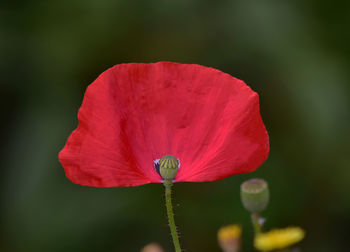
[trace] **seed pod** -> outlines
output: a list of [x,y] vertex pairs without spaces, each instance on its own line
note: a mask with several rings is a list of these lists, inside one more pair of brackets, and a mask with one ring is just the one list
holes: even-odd
[[241,199],[243,204],[246,209],[252,213],[259,213],[265,209],[269,201],[269,191],[267,182],[265,180],[254,178],[256,179],[251,179],[244,182],[241,186]]
[[176,175],[179,168],[179,160],[175,157],[171,155],[164,155],[159,161],[159,171],[164,180],[170,180],[170,181],[175,178]]

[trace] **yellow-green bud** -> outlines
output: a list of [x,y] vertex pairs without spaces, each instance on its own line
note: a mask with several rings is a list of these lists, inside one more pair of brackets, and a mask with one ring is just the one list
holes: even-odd
[[157,243],[151,243],[147,245],[143,248],[142,248],[141,252],[164,252],[163,248]]
[[217,235],[219,244],[223,251],[226,252],[238,252],[240,249],[241,238],[242,228],[238,225],[229,225],[221,228],[219,230]]
[[241,199],[243,204],[246,209],[252,213],[259,213],[265,209],[269,201],[269,191],[267,182],[265,180],[254,178],[256,179],[252,179],[248,180],[241,184]]
[[179,166],[179,160],[175,157],[171,155],[164,155],[159,161],[159,171],[164,180],[170,180],[174,179],[177,173]]

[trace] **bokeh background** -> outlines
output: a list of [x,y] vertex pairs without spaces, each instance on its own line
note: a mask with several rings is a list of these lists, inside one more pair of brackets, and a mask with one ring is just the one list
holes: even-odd
[[1,170],[0,183],[0,251],[18,252],[137,251],[148,242],[157,241],[170,252],[172,248],[166,219],[162,185],[154,184],[139,187],[102,189],[80,187],[67,180],[56,156],[77,123],[76,115],[86,88],[101,72],[118,63],[169,61],[200,64],[217,68],[245,81],[260,94],[262,115],[270,135],[271,153],[266,163],[254,173],[241,175],[210,183],[180,183],[175,186],[176,221],[180,228],[182,244],[186,251],[219,251],[216,240],[217,229],[224,224],[237,223],[243,225],[243,251],[252,251],[252,230],[248,214],[241,205],[239,195],[239,184],[248,178],[261,177],[268,181],[271,189],[271,202],[264,214],[267,219],[266,228],[300,225],[307,231],[307,237],[300,245],[304,251],[349,251],[350,191],[350,46],[350,1],[221,0],[118,0],[4,1],[0,3],[0,164]]

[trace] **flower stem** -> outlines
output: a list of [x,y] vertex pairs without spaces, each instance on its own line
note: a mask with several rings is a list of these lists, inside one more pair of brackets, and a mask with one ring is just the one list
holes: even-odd
[[176,252],[181,252],[181,249],[178,235],[175,224],[174,216],[171,198],[171,188],[173,184],[171,181],[164,180],[165,191],[165,195],[167,212],[168,220],[171,233],[175,249]]
[[262,230],[260,229],[262,229],[260,224],[259,221],[260,215],[257,213],[253,213],[251,216],[252,221],[254,229],[255,236],[256,235],[260,233],[261,233]]

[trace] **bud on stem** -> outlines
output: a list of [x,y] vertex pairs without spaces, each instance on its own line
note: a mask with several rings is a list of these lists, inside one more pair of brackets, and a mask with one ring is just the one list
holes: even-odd
[[159,161],[155,161],[155,167],[157,171],[159,166],[159,173],[164,180],[163,184],[165,188],[165,196],[167,213],[170,230],[176,252],[181,252],[181,249],[178,235],[175,224],[173,209],[171,198],[171,190],[173,183],[173,179],[175,178],[180,165],[179,160],[175,157],[171,155],[164,155]]
[[241,186],[241,199],[244,206],[247,210],[254,214],[258,214],[259,213],[265,209],[269,201],[269,192],[268,185],[266,181],[262,179],[252,179],[245,181]]
[[176,176],[177,172],[179,168],[179,161],[175,156],[169,155],[164,155],[159,161],[159,172],[165,181],[172,181]]
[[242,228],[238,225],[229,225],[223,227],[219,229],[217,236],[218,238],[218,242],[223,251],[224,252],[239,252],[240,249],[241,239]]

